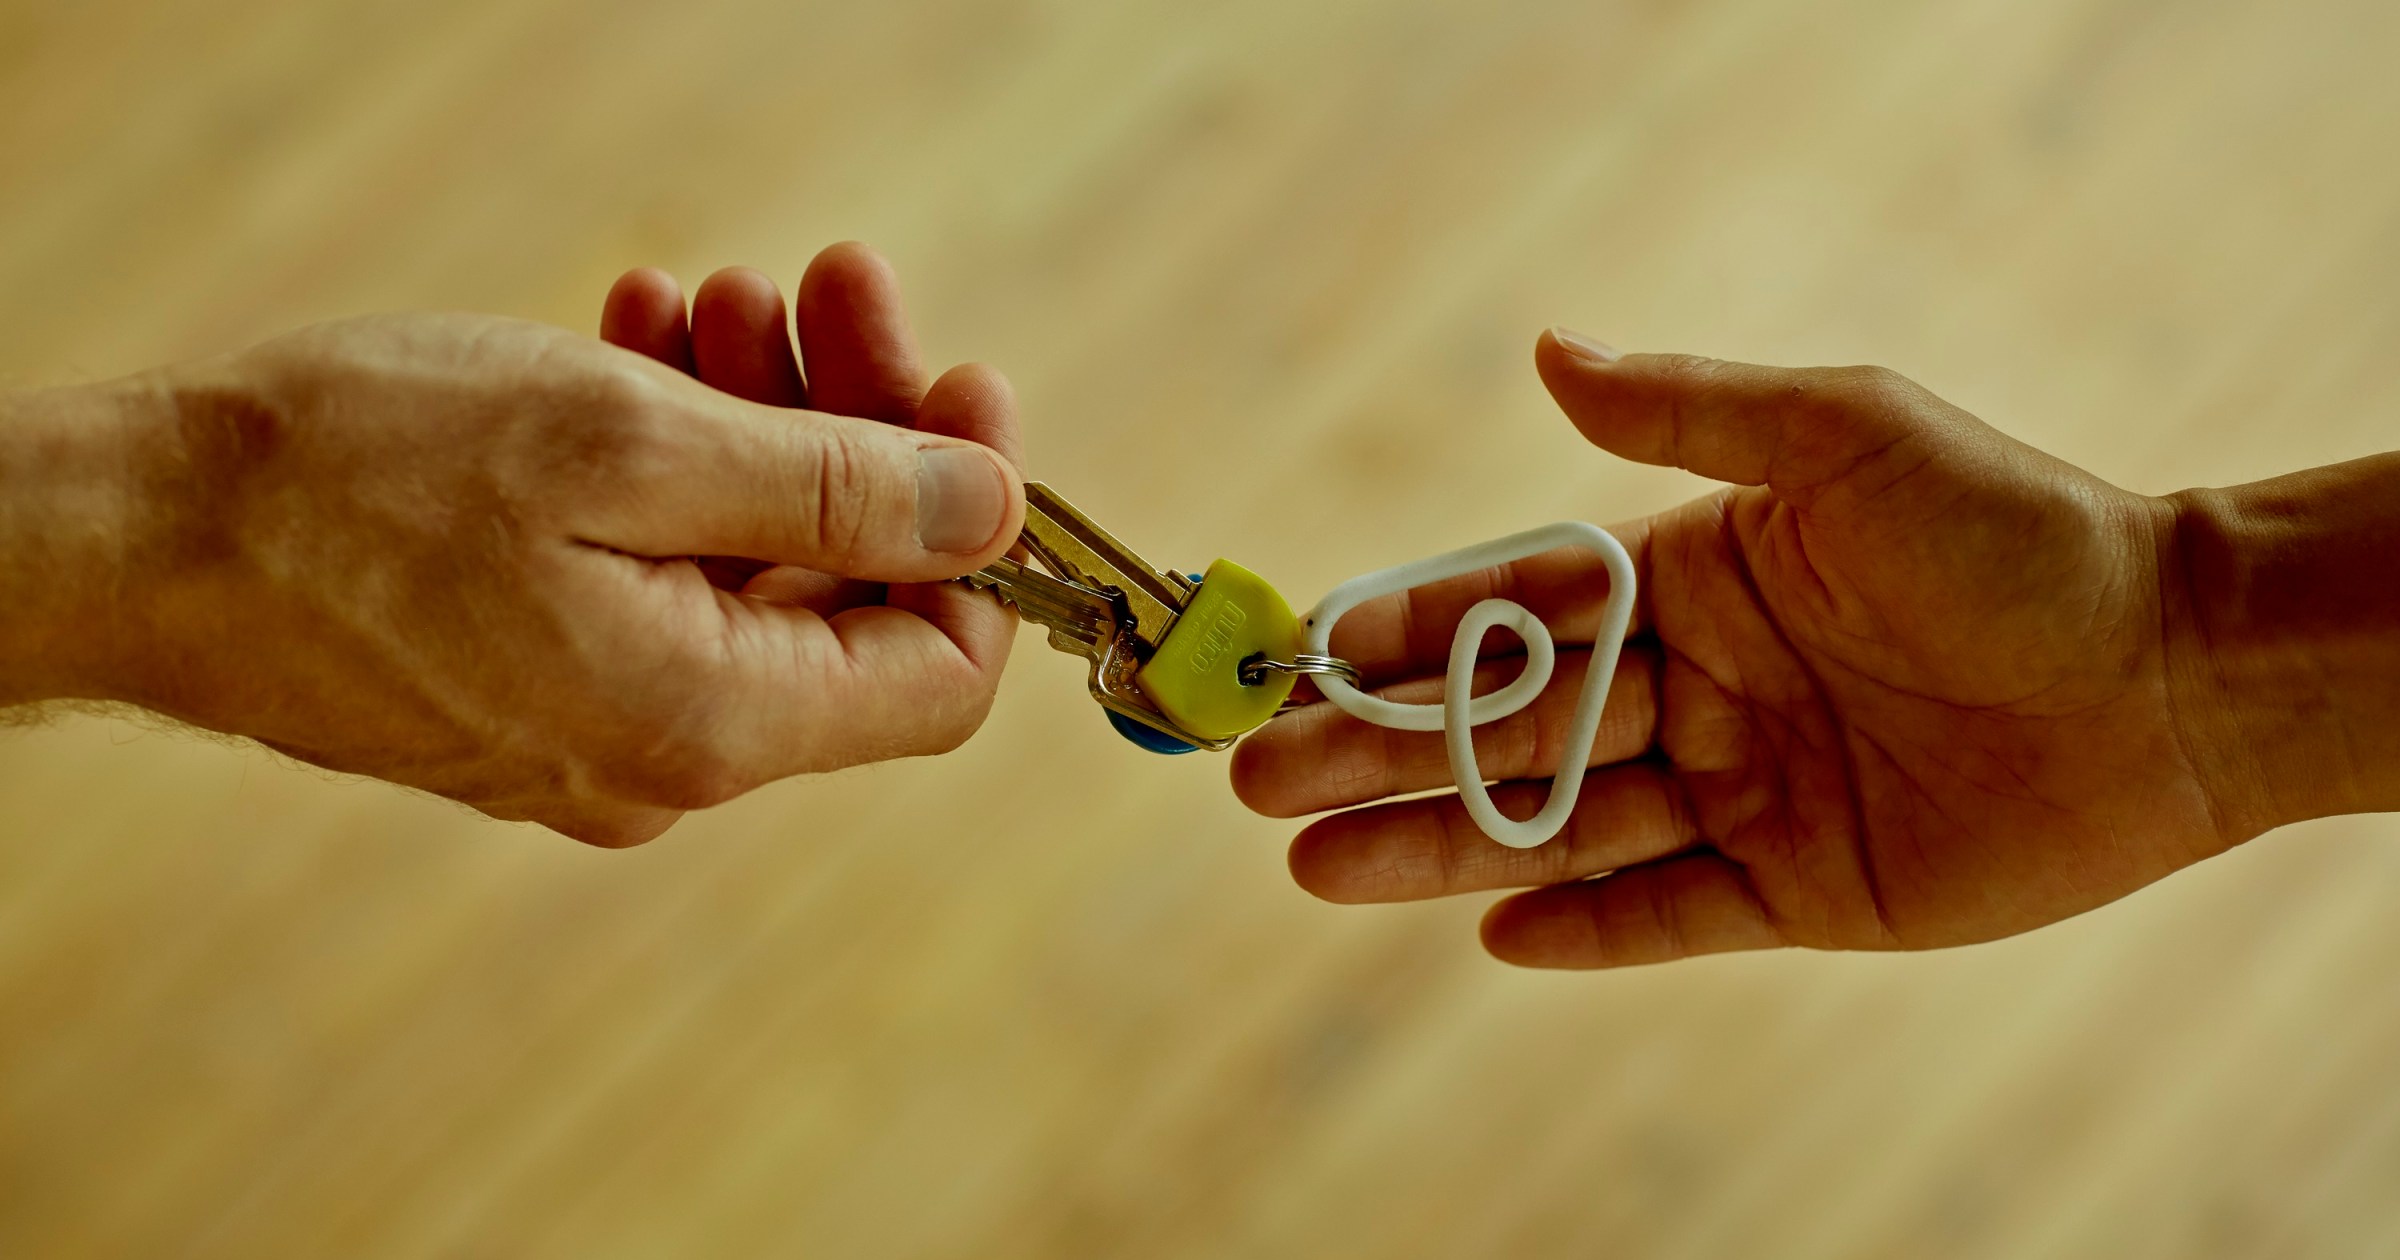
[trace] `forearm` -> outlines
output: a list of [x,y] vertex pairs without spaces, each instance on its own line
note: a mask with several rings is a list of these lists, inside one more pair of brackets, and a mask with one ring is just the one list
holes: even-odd
[[2193,751],[2230,840],[2242,840],[2281,824],[2327,815],[2400,809],[2400,452],[2223,490],[2190,491],[2170,498],[2175,522],[2166,551],[2169,635],[2179,709],[2197,745]]
[[129,561],[152,525],[144,478],[138,474],[139,435],[168,404],[144,377],[67,389],[0,393],[0,708],[59,698],[113,698],[108,661],[121,656],[125,640],[135,633]]

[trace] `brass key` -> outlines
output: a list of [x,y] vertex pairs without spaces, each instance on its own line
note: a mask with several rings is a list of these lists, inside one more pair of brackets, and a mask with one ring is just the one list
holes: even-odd
[[1160,645],[1197,588],[1184,574],[1157,570],[1041,482],[1027,482],[1027,514],[1021,539],[1028,551],[1052,573],[1006,558],[960,580],[976,589],[987,590],[1045,629],[1054,648],[1086,657],[1091,663],[1089,687],[1094,698],[1111,713],[1173,742],[1165,747],[1150,739],[1136,739],[1157,751],[1184,751],[1184,746],[1223,751],[1234,739],[1202,737],[1180,727],[1144,695],[1134,677]]
[[1151,649],[1162,643],[1195,587],[1183,574],[1157,570],[1041,482],[1027,482],[1027,518],[1022,541],[1052,571],[1084,586],[1114,591],[1121,598],[1129,617],[1129,629]]

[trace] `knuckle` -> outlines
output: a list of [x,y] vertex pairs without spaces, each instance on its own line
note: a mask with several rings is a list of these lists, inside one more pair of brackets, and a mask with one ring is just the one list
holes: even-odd
[[1669,353],[1656,356],[1652,361],[1655,372],[1663,377],[1690,385],[1705,385],[1722,370],[1718,360],[1704,356],[1685,353]]
[[590,384],[582,423],[610,455],[637,456],[652,452],[666,431],[661,419],[666,404],[662,389],[643,372],[626,368],[605,370]]
[[797,480],[811,498],[803,518],[817,548],[828,556],[849,556],[858,548],[873,507],[869,499],[876,488],[867,461],[851,435],[841,426],[829,426],[804,447],[804,468]]
[[558,471],[599,476],[611,480],[636,478],[658,470],[670,457],[675,429],[665,419],[670,405],[665,391],[650,375],[631,366],[609,365],[589,374],[559,405],[538,437],[541,448],[566,466]]
[[1494,728],[1495,767],[1504,767],[1513,775],[1539,774],[1548,743],[1546,726],[1559,719],[1541,711],[1541,705],[1509,717]]
[[1914,409],[1922,402],[1922,391],[1913,381],[1893,369],[1871,365],[1826,370],[1819,390],[1827,399],[1848,410],[1883,415],[1903,414]]
[[1665,880],[1654,874],[1645,881],[1646,908],[1657,941],[1663,944],[1667,957],[1684,957],[1692,953],[1694,943],[1683,914],[1683,907]]

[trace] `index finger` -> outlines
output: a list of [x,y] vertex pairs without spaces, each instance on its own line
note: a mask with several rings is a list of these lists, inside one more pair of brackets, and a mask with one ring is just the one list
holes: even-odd
[[1012,635],[1010,621],[963,600],[941,601],[916,612],[879,604],[857,607],[824,619],[813,612],[716,592],[726,614],[727,666],[708,738],[720,783],[707,796],[721,799],[791,775],[948,751],[972,736],[990,707]]
[[[755,747],[807,750],[777,775],[950,750],[974,733],[988,711],[1014,639],[1017,618],[992,596],[950,581],[894,585],[885,604],[840,612],[822,624],[832,634],[831,655],[804,611],[786,610],[793,649],[771,649],[760,659],[757,694],[784,697],[784,704],[759,711]],[[915,418],[922,433],[973,440],[1021,466],[1019,426],[1013,394],[1005,377],[988,367],[969,364],[946,373],[927,391]],[[822,672],[814,681],[778,676],[778,661],[813,656]]]

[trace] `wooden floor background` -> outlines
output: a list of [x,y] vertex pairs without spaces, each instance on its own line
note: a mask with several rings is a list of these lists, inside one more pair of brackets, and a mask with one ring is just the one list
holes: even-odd
[[[1513,973],[1474,948],[1479,901],[1365,910],[1315,904],[1283,874],[1284,826],[1242,813],[1215,758],[1149,759],[1100,723],[1072,662],[1027,636],[988,730],[957,755],[772,787],[635,852],[603,853],[394,790],[287,767],[254,750],[86,718],[0,736],[0,1257],[2291,1257],[2400,1255],[2400,833],[2387,817],[2292,828],[2108,910],[2016,942],[1923,957],[1743,956],[1606,976]],[[1026,401],[1035,469],[1162,561],[1244,560],[1305,603],[1342,576],[1566,515],[1606,521],[1678,502],[1697,483],[1583,448],[1537,388],[1528,350],[1554,320],[1642,349],[1896,366],[2022,437],[2143,491],[2228,483],[2400,444],[2400,6],[2385,0],[1119,0],[908,3],[849,0],[0,0],[0,383],[64,382],[224,349],[315,318],[389,307],[481,308],[590,328],[604,286],[625,266],[759,264],[789,282],[822,243],[869,238],[899,265],[934,356],[1003,365]]]

